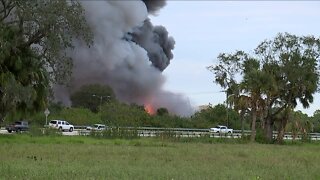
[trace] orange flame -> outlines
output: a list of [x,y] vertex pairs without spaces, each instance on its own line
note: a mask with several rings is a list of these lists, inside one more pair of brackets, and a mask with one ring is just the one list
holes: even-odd
[[145,110],[148,114],[153,115],[155,114],[155,110],[152,106],[151,104],[146,104],[145,106]]

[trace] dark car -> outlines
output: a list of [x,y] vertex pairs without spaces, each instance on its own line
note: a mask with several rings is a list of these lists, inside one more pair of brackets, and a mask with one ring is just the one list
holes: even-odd
[[10,133],[13,131],[19,132],[21,131],[25,131],[29,130],[29,126],[27,121],[17,121],[13,124],[11,124],[6,126],[6,130]]

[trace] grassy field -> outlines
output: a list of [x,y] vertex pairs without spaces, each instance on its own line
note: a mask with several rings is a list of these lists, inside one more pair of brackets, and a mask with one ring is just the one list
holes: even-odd
[[218,143],[176,142],[152,138],[127,140],[115,139],[97,139],[89,137],[32,137],[28,135],[1,135],[0,140],[0,179],[320,179],[320,144],[314,144],[274,145],[252,144]]

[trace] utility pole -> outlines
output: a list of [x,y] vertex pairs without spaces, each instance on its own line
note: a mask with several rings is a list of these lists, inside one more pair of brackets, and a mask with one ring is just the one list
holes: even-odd
[[229,124],[229,110],[228,95],[228,90],[224,90],[219,92],[225,92],[226,94],[226,102],[225,100],[226,106],[226,126],[229,127],[228,122]]
[[227,125],[225,126],[229,127],[228,123],[229,121],[229,109],[228,96],[228,91],[224,91],[226,92],[226,109],[227,107],[226,111],[227,121]]
[[99,108],[99,112],[101,112],[102,102],[103,98],[109,98],[112,96],[102,96],[94,94],[91,96],[96,97],[98,97],[100,100]]

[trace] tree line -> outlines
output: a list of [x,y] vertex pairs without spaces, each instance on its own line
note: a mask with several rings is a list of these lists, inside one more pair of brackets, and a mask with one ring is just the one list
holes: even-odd
[[305,109],[313,102],[314,94],[318,91],[319,77],[319,66],[320,40],[313,36],[298,36],[287,33],[280,33],[272,40],[266,40],[259,44],[253,53],[247,53],[243,51],[237,51],[231,54],[221,53],[218,57],[219,63],[208,67],[209,70],[213,72],[215,77],[214,82],[218,84],[226,91],[228,98],[228,103],[242,116],[249,114],[251,118],[251,141],[255,141],[256,131],[257,126],[263,130],[265,140],[269,142],[273,141],[272,132],[276,126],[278,133],[277,142],[282,143],[285,129],[290,119],[294,117],[294,108],[300,103]]
[[[83,119],[76,114],[80,110],[82,115],[95,122],[101,122],[116,125],[135,125],[207,128],[219,123],[229,125],[235,129],[252,129],[251,141],[255,141],[257,135],[261,136],[268,142],[273,142],[272,131],[277,130],[279,134],[277,142],[282,143],[284,132],[290,127],[293,132],[305,132],[318,128],[319,124],[315,119],[309,120],[303,113],[294,111],[295,107],[299,104],[307,108],[313,101],[314,95],[319,89],[319,63],[320,39],[313,36],[298,36],[287,33],[280,33],[272,40],[266,40],[259,44],[252,53],[237,51],[233,53],[222,53],[217,57],[218,64],[207,67],[214,75],[214,82],[221,86],[227,94],[227,105],[220,105],[212,106],[195,114],[189,118],[183,118],[168,114],[165,108],[160,109],[156,116],[149,116],[141,106],[125,104],[117,101],[115,96],[110,88],[102,87],[84,87],[84,92],[77,92],[70,97],[73,103],[73,108],[67,108],[52,102],[52,84],[67,84],[71,74],[72,60],[67,54],[73,47],[72,40],[75,38],[83,40],[89,47],[92,43],[93,36],[84,16],[84,10],[79,1],[51,1],[47,0],[39,1],[1,0],[0,5],[0,118],[1,122],[12,119],[15,115],[39,119],[46,106],[53,109],[51,116],[58,116],[68,112],[72,115],[71,119]],[[92,89],[99,89],[93,94],[87,93]],[[320,112],[316,112],[312,118],[318,117]],[[80,105],[87,102],[88,106]],[[87,122],[84,118],[82,123]]]
[[[50,113],[47,120],[58,119],[64,119],[75,125],[80,125],[85,126],[100,123],[113,127],[153,127],[176,128],[188,128],[207,129],[219,125],[226,125],[231,128],[239,130],[248,130],[252,127],[251,122],[252,118],[250,113],[241,114],[232,107],[225,104],[212,105],[210,104],[203,109],[198,111],[190,117],[181,117],[169,114],[167,108],[159,108],[154,115],[148,114],[143,105],[120,103],[115,97],[110,87],[96,84],[82,86],[78,91],[73,93],[71,97],[72,103],[72,107],[66,107],[60,103],[50,103],[49,107]],[[311,132],[320,132],[320,110],[317,110],[312,117],[299,111],[292,111],[285,130],[287,132],[292,132],[294,136],[301,134],[306,136]],[[24,118],[31,122],[31,124],[42,127],[45,123],[45,116],[43,111],[36,113],[27,115],[17,112],[9,115],[5,123],[16,120],[20,118]],[[261,126],[263,122],[258,117],[257,122],[257,136],[254,140],[265,143]],[[279,126],[276,122],[272,128],[275,131]],[[101,100],[100,97],[108,97]]]

